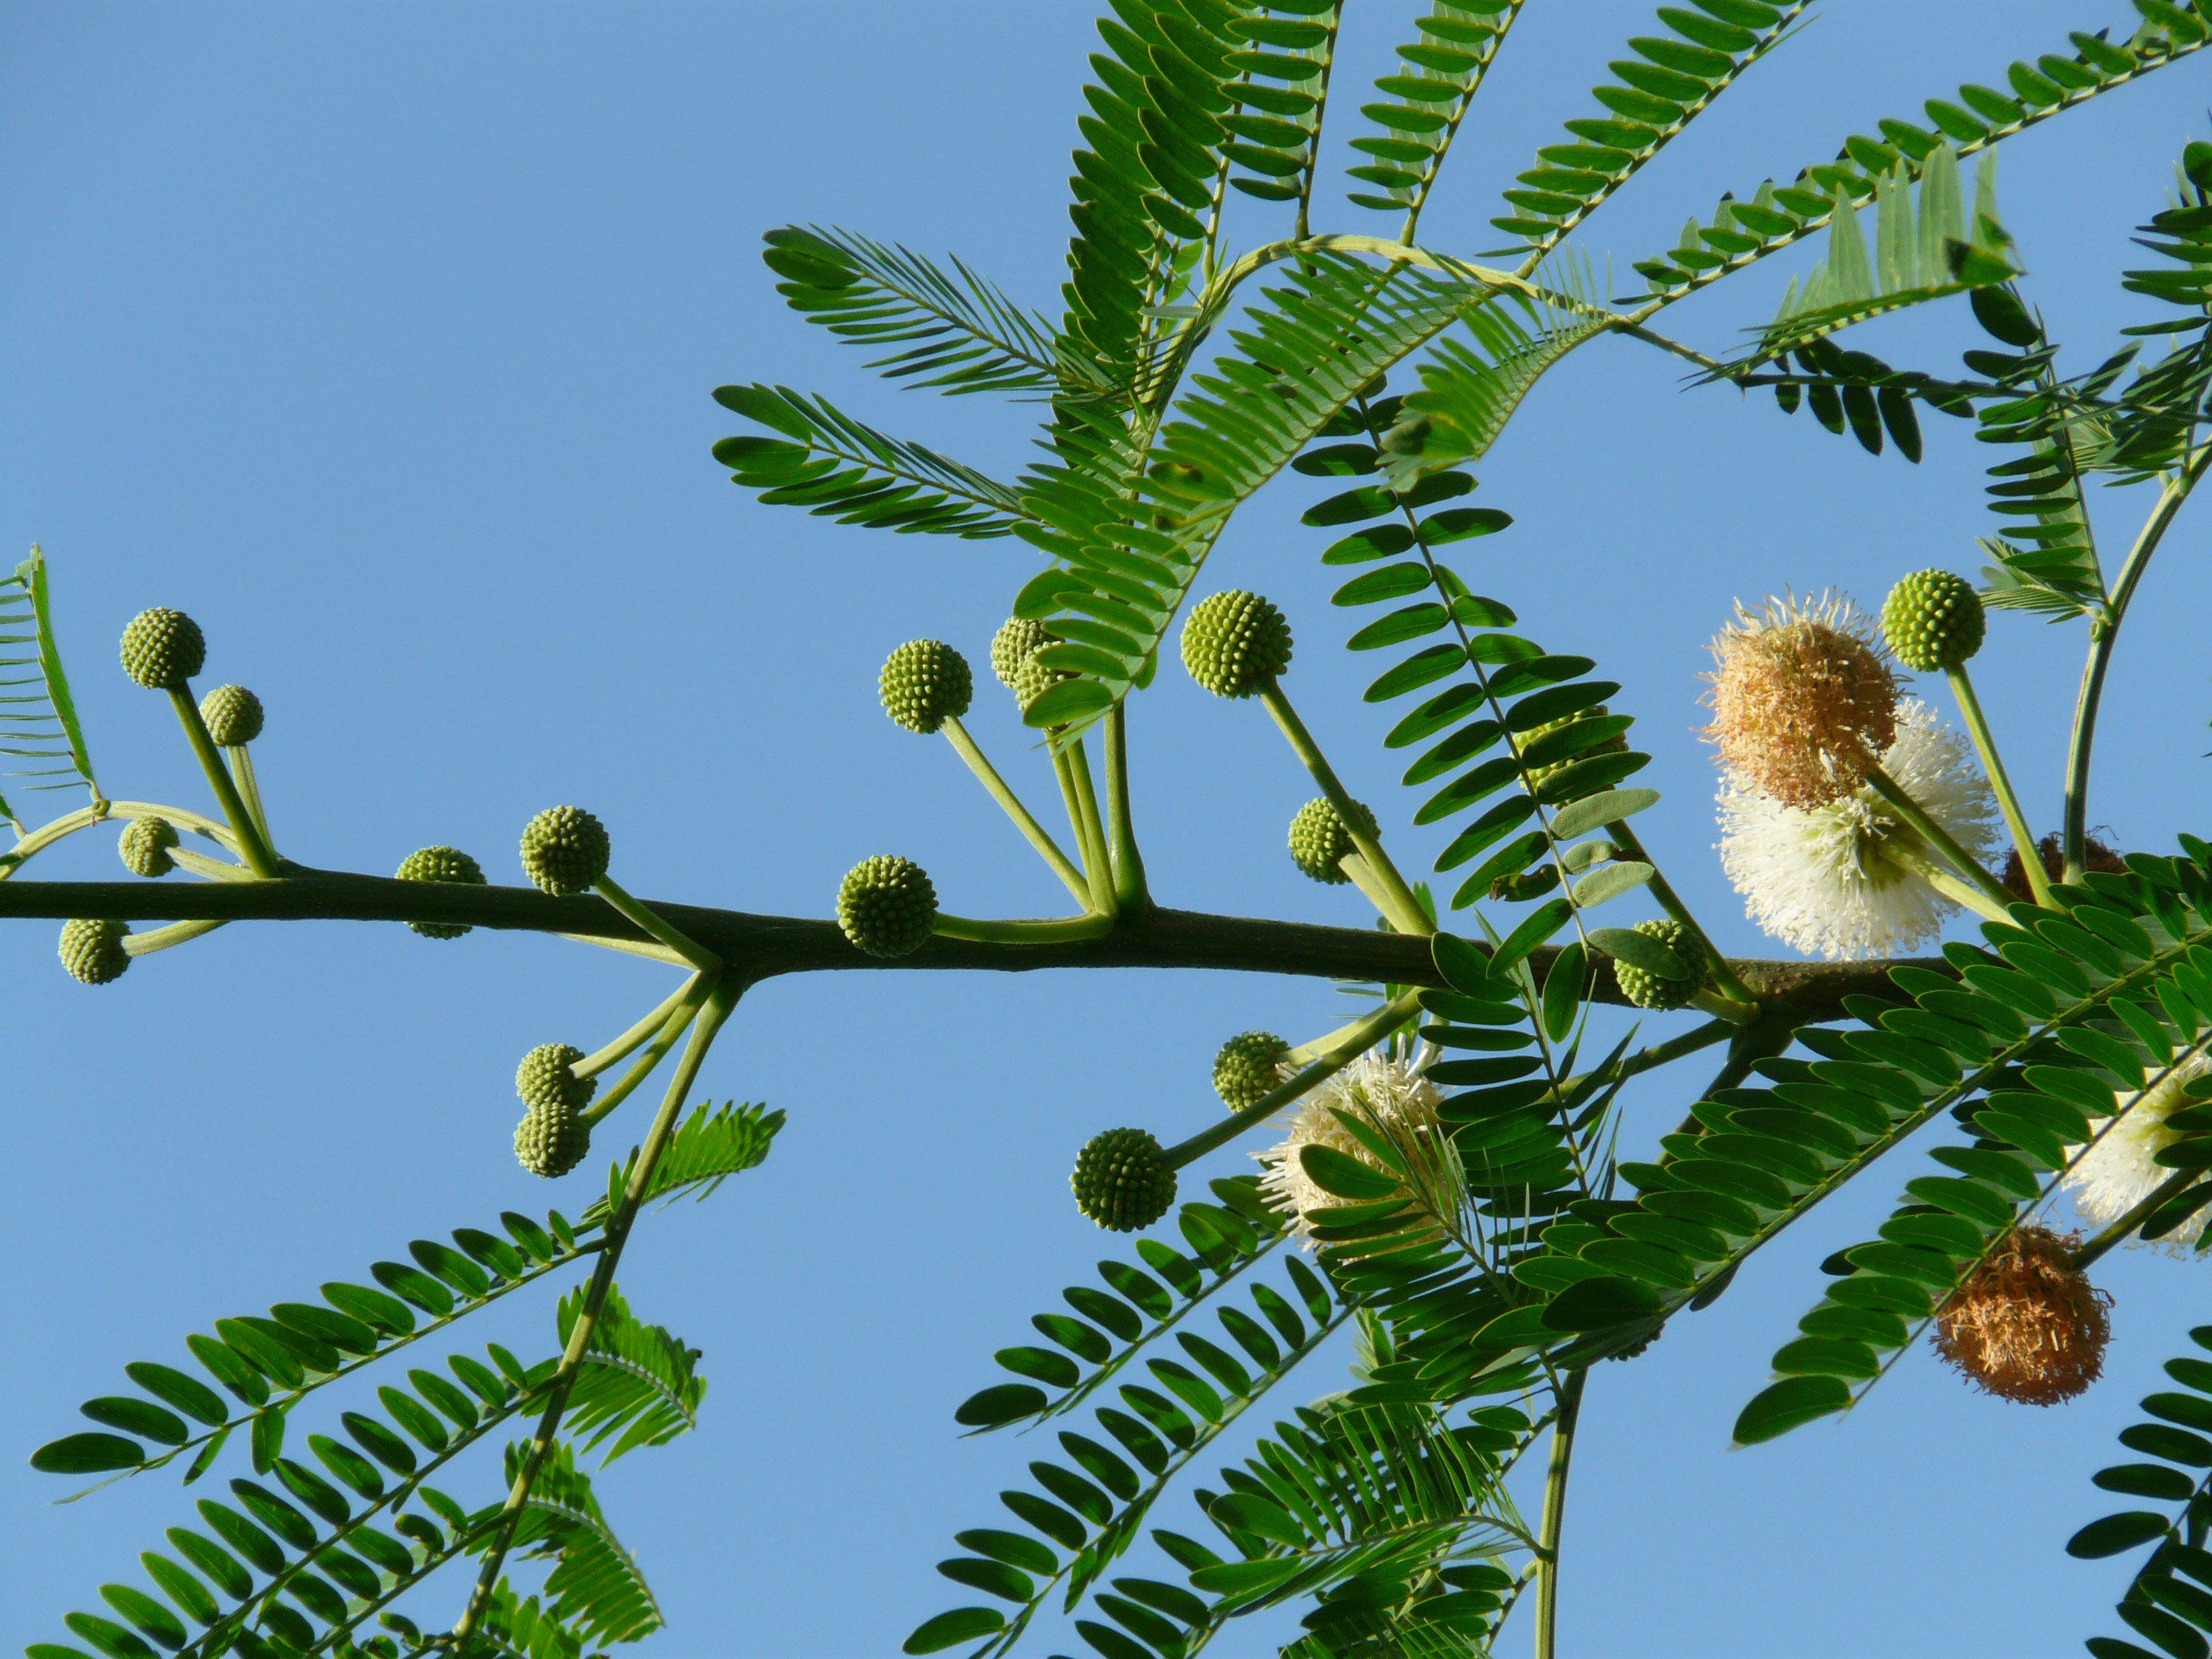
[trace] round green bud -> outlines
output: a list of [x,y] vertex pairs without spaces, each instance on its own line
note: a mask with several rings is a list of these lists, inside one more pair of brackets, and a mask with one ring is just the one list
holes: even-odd
[[995,677],[1010,690],[1014,688],[1018,672],[1028,657],[1046,644],[1054,642],[1057,637],[1041,622],[1017,617],[1010,618],[997,630],[991,646],[991,660]]
[[[485,878],[478,862],[467,854],[448,846],[438,845],[419,849],[404,859],[395,872],[396,879],[454,884],[485,884]],[[435,939],[453,939],[471,932],[471,925],[410,921],[408,926],[419,935]]]
[[1656,919],[1637,924],[1634,931],[1663,945],[1691,970],[1687,978],[1668,978],[1651,974],[1624,960],[1613,959],[1614,977],[1626,998],[1635,1006],[1659,1012],[1685,1006],[1707,985],[1711,972],[1701,945],[1681,922],[1672,919]]
[[1909,574],[1893,588],[1881,611],[1883,634],[1889,648],[1902,664],[1917,672],[1941,672],[1959,668],[1978,652],[1985,636],[1986,621],[1982,600],[1970,583],[1951,572],[1932,568]]
[[1292,655],[1291,629],[1282,612],[1266,599],[1249,592],[1232,590],[1213,594],[1194,607],[1186,622],[1181,644],[1182,661],[1194,679],[1204,689],[1223,697],[1243,698],[1255,695],[1266,683],[1288,669]]
[[1173,1203],[1176,1188],[1176,1172],[1166,1164],[1164,1151],[1154,1136],[1139,1128],[1126,1127],[1105,1131],[1092,1139],[1080,1152],[1070,1181],[1080,1211],[1102,1228],[1123,1232],[1139,1231],[1160,1218]]
[[205,643],[201,629],[189,617],[176,610],[156,607],[140,612],[127,626],[119,646],[122,665],[130,679],[146,689],[166,689],[183,686],[204,664]]
[[595,816],[578,807],[562,805],[544,811],[530,821],[521,839],[520,854],[524,870],[534,884],[548,894],[561,896],[586,891],[607,873],[611,846],[605,826]]
[[550,1043],[533,1048],[522,1058],[516,1074],[516,1090],[526,1106],[534,1109],[558,1107],[578,1111],[589,1103],[596,1091],[596,1079],[579,1079],[571,1067],[585,1056],[581,1051],[568,1044]]
[[70,975],[87,985],[104,985],[120,978],[132,961],[123,945],[130,926],[122,921],[76,919],[65,921],[59,936],[58,956]]
[[915,640],[901,646],[888,657],[879,675],[879,698],[885,711],[897,725],[921,734],[935,733],[947,719],[957,719],[967,712],[972,700],[973,683],[969,665],[960,653],[939,641]]
[[1075,677],[1066,672],[1048,667],[1033,654],[1023,660],[1017,671],[1012,686],[1018,708],[1024,716],[1044,693],[1055,684]]
[[911,861],[896,856],[877,856],[862,860],[848,872],[841,883],[836,902],[838,923],[849,941],[866,954],[885,958],[902,957],[915,951],[929,938],[938,907],[934,887],[926,872]]
[[199,708],[213,743],[224,747],[241,746],[255,741],[260,734],[264,725],[264,708],[259,699],[248,689],[232,684],[213,689],[203,698]]
[[533,1175],[550,1179],[565,1176],[589,1154],[590,1127],[573,1108],[557,1103],[546,1106],[533,1106],[521,1119],[514,1134],[514,1149],[522,1167]]
[[1248,1109],[1281,1084],[1281,1064],[1291,1049],[1285,1039],[1268,1032],[1250,1030],[1231,1037],[1218,1051],[1212,1070],[1212,1085],[1225,1106],[1233,1113]]
[[176,868],[169,851],[179,844],[180,836],[175,827],[161,817],[150,816],[131,820],[121,832],[118,849],[122,863],[134,874],[146,878],[159,878]]
[[[1340,868],[1342,859],[1357,849],[1350,831],[1326,798],[1316,798],[1300,809],[1291,823],[1288,837],[1289,849],[1297,866],[1311,878],[1328,884],[1343,884],[1351,878]],[[1358,832],[1373,839],[1379,828],[1371,811],[1360,803],[1352,802]]]

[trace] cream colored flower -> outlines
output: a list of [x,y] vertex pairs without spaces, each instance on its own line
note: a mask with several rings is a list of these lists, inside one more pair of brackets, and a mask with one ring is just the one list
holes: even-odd
[[1812,809],[1849,795],[1863,780],[1867,759],[1887,750],[1895,738],[1898,687],[1875,625],[1845,598],[1825,593],[1816,599],[1772,599],[1757,613],[1737,605],[1735,620],[1710,645],[1717,665],[1709,678],[1714,719],[1704,732],[1737,785],[1791,807]]
[[[1442,1095],[1424,1076],[1422,1062],[1408,1062],[1376,1049],[1362,1055],[1299,1100],[1287,1121],[1285,1139],[1254,1157],[1263,1167],[1261,1185],[1273,1207],[1291,1218],[1292,1230],[1310,1250],[1314,1248],[1311,1214],[1346,1202],[1318,1187],[1305,1170],[1298,1153],[1308,1146],[1325,1146],[1380,1172],[1392,1173],[1335,1115],[1340,1111],[1354,1116],[1379,1131],[1426,1175],[1446,1164],[1451,1153],[1436,1114]],[[1401,1185],[1402,1195],[1418,1196]]]
[[[1914,948],[1936,935],[1957,907],[1882,854],[1887,845],[1928,856],[1924,843],[1869,787],[1810,810],[1794,808],[1729,780],[1718,793],[1722,867],[1747,902],[1747,912],[1766,933],[1803,951],[1844,961],[1884,956]],[[1940,726],[1932,709],[1908,698],[1897,708],[1894,738],[1881,757],[1883,769],[1969,853],[1983,858],[1998,832],[1996,803],[1965,738]]]
[[[2182,1137],[2166,1127],[2166,1119],[2183,1106],[2194,1103],[2183,1091],[2183,1085],[2212,1067],[2203,1056],[2194,1056],[2176,1066],[2170,1074],[2144,1091],[2115,1093],[2116,1118],[2092,1119],[2092,1133],[2103,1132],[2082,1154],[2081,1147],[2068,1147],[2069,1156],[2081,1153],[2061,1182],[2083,1220],[2100,1228],[2119,1219],[2177,1172],[2154,1162],[2154,1155]],[[2127,1243],[2185,1255],[2203,1233],[2208,1216],[2201,1208],[2174,1231],[2154,1241],[2131,1237]]]

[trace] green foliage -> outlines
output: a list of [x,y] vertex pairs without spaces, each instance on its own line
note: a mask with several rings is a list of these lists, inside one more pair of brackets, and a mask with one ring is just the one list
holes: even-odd
[[[34,781],[27,786],[31,790],[50,790],[84,784],[95,803],[102,798],[92,770],[86,743],[54,639],[46,562],[35,546],[11,575],[0,581],[0,776],[68,780],[64,782]],[[0,817],[21,826],[16,814],[0,794]],[[63,762],[59,766],[29,766],[24,762]]]
[[[786,1113],[756,1103],[726,1103],[718,1109],[703,1102],[674,1130],[648,1176],[641,1193],[641,1203],[667,1205],[687,1194],[701,1202],[732,1176],[754,1168],[763,1162],[786,1120]],[[594,1200],[584,1212],[586,1226],[602,1227],[616,1208],[616,1195],[627,1188],[640,1152],[635,1147],[622,1163],[610,1167],[609,1196]]]
[[1408,239],[1437,179],[1445,155],[1519,9],[1522,0],[1438,0],[1417,21],[1415,39],[1395,48],[1403,66],[1379,78],[1374,85],[1384,101],[1364,106],[1362,112],[1377,131],[1352,138],[1350,147],[1370,159],[1348,169],[1352,179],[1369,187],[1349,193],[1353,205],[1404,215]]
[[[1972,1145],[1939,1147],[1931,1154],[1944,1172],[1916,1177],[1877,1238],[1839,1253],[1839,1275],[1773,1361],[1780,1379],[1747,1406],[1735,1429],[1738,1441],[1762,1440],[1854,1403],[1928,1323],[1949,1294],[2094,1143],[2090,1118],[2113,1116],[2116,1093],[2142,1091],[2200,1047],[2212,1022],[2212,881],[2202,862],[2130,854],[2128,877],[2089,873],[2081,886],[2055,887],[2062,914],[2015,905],[2013,924],[1984,923],[1990,951],[1954,945],[1960,981],[1901,967],[1891,975],[1911,1005],[1859,1009],[1865,1030],[1800,1034],[1824,1060],[1768,1064],[1776,1103],[1800,1112],[1794,1122],[1764,1102],[1694,1108],[1711,1133],[1687,1144],[1644,1202],[1680,1186],[1692,1158],[1731,1154],[1771,1186],[1830,1185],[1829,1170],[1867,1141],[1887,1146],[1947,1109],[1976,1133]],[[2190,1154],[2174,1148],[2160,1156],[2184,1170]]]
[[[659,1605],[632,1556],[612,1531],[585,1474],[575,1468],[572,1448],[563,1443],[554,1449],[531,1488],[515,1534],[515,1546],[531,1555],[556,1562],[544,1585],[550,1616],[592,1642],[635,1642],[661,1628],[664,1620]],[[507,1454],[507,1476],[511,1486],[520,1470],[526,1449],[511,1443]]]
[[[1013,1606],[1012,1615],[988,1605],[962,1607],[927,1620],[906,1641],[905,1652],[925,1655],[969,1644],[973,1656],[1006,1652],[1056,1590],[1066,1609],[1078,1607],[1113,1563],[1136,1541],[1152,1506],[1169,1483],[1247,1409],[1330,1335],[1352,1311],[1299,1260],[1280,1256],[1289,1286],[1250,1283],[1248,1308],[1216,1305],[1224,1340],[1212,1340],[1188,1328],[1188,1316],[1277,1243],[1283,1224],[1249,1176],[1214,1182],[1217,1204],[1187,1202],[1177,1215],[1189,1256],[1149,1238],[1136,1246],[1142,1264],[1101,1264],[1116,1298],[1068,1297],[1093,1323],[1042,1315],[1037,1328],[1091,1369],[1040,1347],[1000,1351],[1000,1364],[1050,1389],[1006,1384],[971,1397],[959,1419],[981,1427],[1067,1413],[1172,1329],[1185,1358],[1146,1358],[1149,1382],[1122,1382],[1112,1403],[1091,1407],[1092,1434],[1060,1433],[1066,1463],[1039,1459],[1029,1468],[1041,1492],[1018,1488],[1000,1498],[1027,1531],[977,1528],[956,1536],[968,1554],[939,1564],[945,1577]],[[1110,1629],[1102,1639],[1086,1620],[1078,1627],[1109,1659],[1125,1659]]]
[[1237,106],[1220,121],[1229,137],[1221,148],[1230,187],[1261,200],[1297,202],[1302,226],[1313,189],[1316,148],[1325,106],[1341,8],[1337,0],[1283,0],[1282,3],[1253,8],[1227,23],[1228,36],[1242,45],[1224,60],[1238,78],[1223,87]]
[[[2118,1440],[2142,1460],[2100,1469],[2092,1480],[2101,1490],[2180,1506],[2173,1516],[2140,1509],[2109,1515],[2079,1529],[2066,1547],[2070,1556],[2101,1559],[2155,1542],[2117,1606],[2119,1619],[2167,1656],[2193,1654],[2206,1648],[2205,1632],[2212,1632],[2212,1555],[2203,1547],[2212,1507],[2212,1364],[2192,1355],[2167,1360],[2164,1370],[2185,1392],[2154,1392],[2139,1403],[2148,1419],[2121,1431]],[[2087,1644],[2096,1659],[2158,1659],[2136,1643],[2098,1637]],[[2212,1350],[2212,1326],[2198,1326],[2188,1334],[2197,1349]]]
[[[641,1445],[661,1445],[696,1426],[697,1409],[707,1383],[695,1369],[701,1354],[661,1328],[636,1322],[618,1291],[610,1289],[600,1313],[591,1328],[568,1401],[566,1425],[585,1452],[611,1442],[601,1467]],[[585,1298],[580,1286],[562,1297],[556,1314],[559,1336],[565,1349]]]

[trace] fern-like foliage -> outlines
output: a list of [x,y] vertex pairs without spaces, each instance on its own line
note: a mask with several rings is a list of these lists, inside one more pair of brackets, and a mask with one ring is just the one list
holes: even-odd
[[1351,147],[1370,159],[1350,168],[1350,176],[1364,186],[1347,198],[1357,207],[1403,215],[1402,237],[1410,240],[1450,146],[1519,10],[1522,0],[1438,0],[1417,20],[1414,40],[1395,48],[1403,66],[1377,79],[1374,87],[1383,100],[1363,106],[1362,112],[1379,131],[1352,138]]
[[[550,1616],[592,1642],[635,1642],[659,1629],[664,1622],[661,1611],[632,1553],[617,1538],[593,1493],[589,1478],[575,1468],[574,1449],[565,1443],[553,1449],[532,1486],[515,1533],[515,1546],[531,1555],[556,1562],[544,1585]],[[520,1468],[527,1449],[516,1443],[507,1449],[507,1477],[511,1485]]]
[[[956,1608],[927,1620],[908,1637],[904,1651],[923,1655],[970,1644],[971,1659],[1007,1651],[1055,1592],[1066,1609],[1079,1607],[1111,1565],[1139,1539],[1146,1518],[1162,1492],[1232,1423],[1340,1327],[1352,1310],[1332,1296],[1322,1279],[1295,1257],[1281,1257],[1290,1292],[1255,1283],[1249,1288],[1252,1311],[1220,1308],[1223,1343],[1183,1328],[1176,1334],[1185,1359],[1153,1356],[1144,1363],[1148,1382],[1123,1382],[1114,1392],[1117,1404],[1092,1406],[1093,1435],[1063,1431],[1057,1436],[1066,1462],[1039,1459],[1029,1466],[1040,1491],[1015,1488],[1000,1498],[1027,1531],[976,1528],[955,1537],[967,1554],[939,1563],[940,1574],[1013,1607],[1012,1614],[983,1604]],[[1185,1205],[1178,1220],[1194,1254],[1218,1257],[1225,1248],[1249,1257],[1284,1224],[1262,1200],[1255,1177],[1246,1176],[1213,1182],[1218,1204]],[[1202,1285],[1200,1262],[1156,1250],[1140,1252],[1142,1260],[1189,1300]],[[1109,1276],[1159,1306],[1133,1269]],[[1108,1659],[1122,1659],[1109,1626],[1105,1638],[1084,1632]]]
[[[2102,1468],[2092,1479],[2099,1489],[2179,1506],[2172,1515],[2139,1509],[2108,1515],[2081,1528],[2068,1543],[2069,1554],[2095,1560],[2154,1543],[2117,1607],[2118,1618],[2166,1656],[2193,1654],[2207,1647],[2205,1632],[2212,1632],[2212,1555],[2203,1548],[2212,1508],[2212,1363],[2191,1354],[2167,1360],[2163,1369],[2181,1390],[2155,1392],[2139,1402],[2147,1419],[2119,1431],[2120,1443],[2142,1460]],[[2160,1659],[2158,1655],[2131,1641],[2098,1636],[2086,1644],[2095,1659]],[[2200,1350],[2212,1351],[2212,1325],[2191,1328],[2189,1339]]]
[[[247,1431],[257,1473],[268,1474],[283,1445],[289,1412],[310,1394],[394,1355],[526,1285],[593,1255],[599,1249],[596,1221],[579,1229],[555,1211],[542,1225],[514,1212],[501,1216],[505,1238],[472,1227],[455,1231],[453,1244],[413,1240],[407,1261],[379,1261],[369,1269],[374,1286],[337,1280],[321,1287],[321,1303],[280,1302],[265,1315],[217,1320],[213,1331],[185,1339],[198,1370],[189,1371],[154,1361],[134,1362],[124,1369],[139,1393],[95,1397],[80,1408],[101,1430],[68,1435],[40,1447],[31,1457],[33,1468],[59,1474],[139,1474],[193,1454],[184,1479],[188,1485],[207,1473],[234,1431]],[[411,1373],[410,1381],[435,1395],[440,1411],[461,1409],[469,1392],[498,1391],[493,1375],[462,1357],[454,1366],[469,1370],[460,1391],[427,1370]]]
[[1856,203],[1870,201],[1900,165],[1916,179],[1926,158],[1948,142],[1961,157],[1977,153],[2062,112],[2200,50],[2212,33],[2195,5],[2160,4],[2124,44],[2078,30],[2069,36],[2074,55],[2043,54],[2033,64],[2016,61],[2006,72],[2008,92],[1972,82],[1960,88],[1954,100],[1929,99],[1923,106],[1929,127],[1892,118],[1878,123],[1881,138],[1852,135],[1832,161],[1804,168],[1787,185],[1763,185],[1746,204],[1729,194],[1708,223],[1692,226],[1672,252],[1635,263],[1655,296],[1670,301],[1725,276],[1819,230],[1827,223],[1839,189]]
[[[2130,854],[2127,877],[2095,873],[2054,890],[2061,914],[2015,905],[2014,924],[1984,923],[1990,952],[1954,945],[1960,981],[1902,967],[1891,974],[1911,1006],[1859,1008],[1866,1030],[1802,1035],[1823,1058],[1773,1091],[1810,1115],[1793,1138],[1760,1107],[1722,1101],[1696,1109],[1701,1121],[1725,1124],[1687,1146],[1663,1182],[1714,1139],[1732,1144],[1746,1110],[1771,1146],[1735,1146],[1754,1170],[1784,1182],[1825,1173],[1821,1135],[1850,1121],[1825,1109],[1854,1096],[1895,1108],[1899,1128],[1915,1127],[1948,1108],[1978,1132],[1973,1145],[1938,1148],[1932,1155],[1946,1172],[1916,1177],[1878,1238],[1840,1253],[1844,1273],[1773,1361],[1781,1377],[1747,1406],[1735,1429],[1739,1442],[1765,1439],[1854,1403],[1931,1320],[1945,1299],[2095,1140],[2090,1120],[2114,1117],[2118,1093],[2138,1091],[2197,1047],[2212,1018],[2212,878],[2197,859]],[[2177,1196],[2173,1225],[2212,1194]]]
[[987,540],[1012,533],[1023,510],[1011,490],[973,469],[919,445],[890,437],[842,414],[825,401],[785,389],[757,385],[718,387],[714,396],[722,405],[783,435],[781,439],[740,434],[719,441],[713,452],[741,486],[758,491],[763,502],[805,507],[816,515],[872,527]]
[[1087,361],[1068,353],[1043,317],[1016,305],[993,284],[954,258],[950,271],[908,250],[835,228],[787,227],[766,233],[764,260],[781,279],[777,289],[792,308],[848,342],[871,349],[905,347],[866,365],[891,379],[951,394],[991,392],[1032,396],[1105,396],[1114,389]]
[[1303,232],[1314,185],[1317,150],[1341,13],[1340,0],[1282,0],[1228,21],[1227,33],[1243,46],[1224,60],[1238,78],[1225,88],[1237,105],[1220,123],[1230,137],[1221,148],[1230,186],[1260,200],[1297,203],[1299,231]]
[[[0,583],[0,776],[32,779],[28,789],[46,790],[83,785],[96,803],[101,797],[53,634],[46,562],[40,549],[33,546],[28,557]],[[17,814],[0,793],[0,817],[22,827]]]
[[[641,1445],[661,1445],[694,1427],[707,1382],[696,1371],[699,1353],[662,1328],[636,1321],[618,1292],[611,1291],[588,1336],[564,1421],[585,1452],[611,1442],[602,1461],[602,1467]],[[566,1347],[585,1296],[580,1286],[562,1297],[557,1314],[558,1337]]]
[[[785,1112],[759,1104],[731,1102],[717,1109],[703,1102],[673,1131],[643,1189],[641,1201],[665,1205],[688,1195],[701,1202],[732,1176],[758,1166],[766,1158],[774,1139],[786,1121]],[[613,1212],[635,1170],[638,1149],[633,1148],[624,1159],[610,1166],[608,1194],[586,1207],[585,1224],[602,1227]]]
[[1513,211],[1490,222],[1529,246],[1533,260],[1540,258],[1693,120],[1747,69],[1786,37],[1809,0],[1778,7],[1759,0],[1693,0],[1694,9],[1667,6],[1656,14],[1665,33],[1631,38],[1632,57],[1607,64],[1614,80],[1591,92],[1607,115],[1570,121],[1567,129],[1577,143],[1539,150],[1537,164],[1503,193]]

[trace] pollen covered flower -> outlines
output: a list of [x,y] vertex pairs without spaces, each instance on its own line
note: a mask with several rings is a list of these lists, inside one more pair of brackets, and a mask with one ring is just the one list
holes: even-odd
[[1760,612],[1737,606],[1735,620],[1711,642],[1717,666],[1709,678],[1714,720],[1703,732],[1738,786],[1797,809],[1817,807],[1847,796],[1862,784],[1868,759],[1880,757],[1894,742],[1898,688],[1873,623],[1846,599],[1826,593],[1815,600],[1771,599]]
[[[1444,1168],[1450,1156],[1437,1114],[1442,1096],[1423,1074],[1420,1066],[1376,1050],[1364,1054],[1301,1098],[1289,1119],[1285,1139],[1254,1157],[1264,1166],[1260,1183],[1272,1207],[1291,1218],[1292,1229],[1310,1250],[1314,1246],[1312,1214],[1346,1202],[1321,1188],[1307,1172],[1299,1155],[1306,1146],[1324,1146],[1381,1173],[1392,1173],[1335,1115],[1339,1110],[1358,1118],[1409,1154],[1407,1162],[1424,1172]],[[1419,1196],[1401,1186],[1404,1197]]]
[[[2184,1091],[2184,1085],[2212,1067],[2203,1056],[2194,1056],[2178,1064],[2169,1074],[2146,1091],[2115,1093],[2116,1117],[2092,1119],[2094,1139],[2084,1153],[2080,1147],[2068,1147],[2069,1156],[2081,1155],[2061,1182],[2082,1219],[2100,1228],[2119,1219],[2177,1172],[2154,1161],[2156,1154],[2183,1137],[2166,1126],[2167,1118],[2181,1108],[2196,1103]],[[2172,1231],[2154,1241],[2130,1237],[2130,1242],[2185,1255],[2203,1234],[2208,1217],[2201,1208]]]
[[[1869,786],[1809,810],[1792,807],[1731,779],[1718,794],[1722,868],[1746,898],[1747,913],[1767,933],[1801,951],[1835,960],[1858,960],[1910,950],[1934,937],[1957,907],[1883,854],[1885,847],[1929,857],[1923,840]],[[1966,851],[1980,859],[1992,845],[1998,829],[1995,800],[1965,738],[1940,726],[1932,709],[1908,698],[1896,710],[1893,738],[1880,757],[1884,769]]]
[[2048,1406],[2076,1397],[2098,1379],[2110,1335],[2109,1296],[2094,1288],[2069,1259],[2074,1242],[2035,1226],[2023,1226],[2007,1235],[1938,1312],[1935,1345],[1940,1356],[1983,1390],[2014,1402]]

